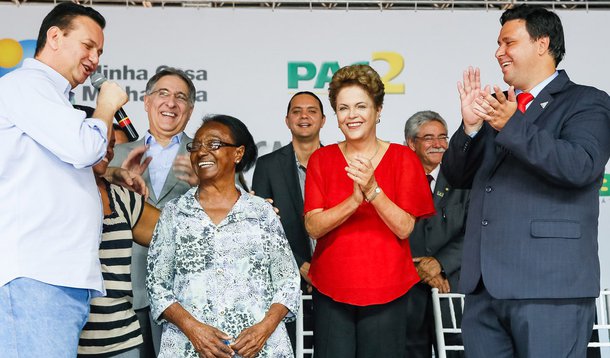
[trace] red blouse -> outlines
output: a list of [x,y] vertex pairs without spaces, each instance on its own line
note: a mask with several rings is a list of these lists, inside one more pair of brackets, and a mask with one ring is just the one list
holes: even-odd
[[[309,275],[314,286],[322,293],[339,302],[362,306],[387,303],[403,295],[420,280],[413,263],[408,240],[400,240],[383,221],[371,204],[363,202],[357,210],[342,224],[317,240],[316,248],[312,259]],[[435,211],[428,183],[422,166],[416,154],[410,148],[397,144],[391,144],[375,170],[376,181],[387,197],[404,210],[418,218],[432,216]],[[347,163],[337,144],[320,148],[309,159],[306,178],[304,213],[321,208],[325,210],[336,206],[353,193],[353,181],[349,179],[345,170]]]

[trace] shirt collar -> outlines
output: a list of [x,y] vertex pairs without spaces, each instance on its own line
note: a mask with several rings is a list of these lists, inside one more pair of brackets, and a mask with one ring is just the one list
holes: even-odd
[[[144,136],[144,143],[147,145],[152,145],[157,144],[157,140],[156,139],[150,132],[151,131],[147,131]],[[180,144],[182,140],[182,132],[180,132],[172,137],[170,143],[171,144]]]
[[[533,98],[537,97],[540,92],[554,79],[558,76],[558,71],[555,71],[552,75],[548,77],[533,88],[529,93],[530,93],[535,97]],[[522,90],[516,90],[515,94],[517,95],[523,92]]]
[[428,174],[432,176],[434,179],[434,181],[438,181],[437,180],[440,170],[440,163],[434,170],[429,173]]
[[[223,226],[227,224],[233,223],[244,220],[248,218],[258,218],[257,212],[252,210],[250,204],[251,198],[251,194],[248,193],[240,187],[236,185],[236,189],[240,192],[240,196],[227,215],[227,217],[221,221],[217,227]],[[198,186],[195,186],[190,189],[178,199],[176,203],[178,210],[191,216],[201,215],[201,211],[203,211],[196,197]]]
[[295,153],[295,161],[298,169],[304,172],[306,172],[306,167],[301,164],[298,159],[296,152]]
[[54,69],[42,62],[36,59],[32,58],[26,58],[23,63],[22,68],[40,70],[44,72],[48,75],[59,92],[63,93],[66,98],[70,101],[73,96],[72,88],[68,80],[62,75]]

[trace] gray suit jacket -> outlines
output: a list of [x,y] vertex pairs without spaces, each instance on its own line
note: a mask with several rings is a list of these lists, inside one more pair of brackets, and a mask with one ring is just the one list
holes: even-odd
[[[148,249],[134,242],[133,247],[131,269],[131,273],[134,297],[133,302],[134,309],[140,309],[148,306],[149,303],[145,285],[147,258]],[[176,178],[174,171],[170,170],[167,177],[159,197],[157,197],[152,189],[148,168],[144,173],[143,177],[146,183],[149,187],[149,195],[148,202],[161,210],[165,204],[172,199],[180,196],[190,189],[189,184]],[[112,166],[120,166],[130,151],[139,146],[144,145],[144,139],[133,142],[119,145],[115,148],[115,156],[111,163]],[[188,154],[185,144],[193,140],[184,133],[182,135],[178,155]]]
[[441,264],[450,284],[452,292],[457,292],[462,256],[462,250],[469,199],[469,190],[455,189],[448,184],[443,174],[439,173],[434,190],[433,197],[436,212],[435,216],[417,221],[409,238],[410,245],[413,257],[431,256],[437,259]]
[[453,137],[443,158],[442,169],[448,181],[457,188],[472,188],[464,244],[460,288],[463,293],[472,293],[482,278],[488,292],[494,297],[500,299],[574,298],[599,296],[600,276],[597,237],[598,232],[599,194],[606,163],[610,155],[610,99],[607,94],[594,88],[573,84],[563,70],[546,86],[533,101],[525,114],[517,111],[499,133],[486,122],[474,138],[469,137],[461,127]]

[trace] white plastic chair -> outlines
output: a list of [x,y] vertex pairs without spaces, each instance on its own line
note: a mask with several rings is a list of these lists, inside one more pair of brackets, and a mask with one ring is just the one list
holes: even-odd
[[[436,358],[446,358],[446,351],[464,351],[464,345],[445,345],[445,334],[461,334],[461,321],[457,319],[460,317],[464,307],[464,294],[452,293],[443,294],[439,293],[437,288],[432,288],[432,298],[435,326],[435,331],[437,343],[437,348],[438,352],[434,353]],[[441,307],[445,305],[449,307],[450,321],[450,325],[444,326],[443,321],[442,311]],[[445,319],[445,323],[449,320]],[[456,300],[459,303],[456,305]],[[455,313],[460,313],[459,315]]]
[[302,302],[300,306],[299,310],[297,314],[296,325],[296,351],[295,358],[303,358],[308,353],[312,358],[314,351],[313,347],[309,348],[305,348],[304,345],[305,336],[313,336],[313,331],[304,331],[303,324],[304,326],[303,311],[303,302],[307,300],[312,300],[312,295],[302,295]]
[[[464,350],[463,345],[453,345],[449,346],[445,345],[445,334],[450,333],[461,333],[461,328],[460,323],[457,319],[456,312],[463,311],[464,305],[464,295],[454,293],[444,294],[440,294],[436,288],[432,288],[433,305],[435,324],[435,330],[438,351],[435,356],[438,358],[446,358],[446,351],[457,351]],[[598,342],[590,342],[587,347],[610,347],[610,290],[602,290],[599,297],[596,300],[597,322],[593,325],[593,330],[597,330],[599,338]],[[450,326],[443,326],[443,319],[441,307],[442,302],[446,302],[449,307],[451,322]],[[456,306],[454,299],[459,299],[459,305]]]
[[609,310],[610,290],[605,289],[600,292],[600,296],[596,299],[597,321],[594,325],[593,330],[598,330],[599,342],[590,342],[587,347],[610,347],[610,342],[609,335],[610,331],[609,314],[610,314]]

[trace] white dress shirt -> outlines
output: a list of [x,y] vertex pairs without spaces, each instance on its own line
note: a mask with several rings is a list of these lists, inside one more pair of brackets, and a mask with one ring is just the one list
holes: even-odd
[[0,78],[0,165],[0,287],[18,277],[26,277],[50,284],[69,287],[91,289],[94,295],[104,293],[98,250],[101,237],[102,211],[100,196],[95,181],[91,166],[104,157],[107,145],[107,126],[100,119],[86,119],[84,112],[74,109],[69,101],[70,85],[66,79],[50,67],[34,59],[26,59],[22,67]]
[[440,164],[431,172],[427,174],[430,175],[434,178],[433,179],[430,183],[430,188],[433,194],[436,184],[437,180],[440,170]]

